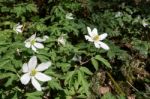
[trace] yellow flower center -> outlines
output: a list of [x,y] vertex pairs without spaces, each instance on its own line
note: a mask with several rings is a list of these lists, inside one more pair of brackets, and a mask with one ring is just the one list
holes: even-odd
[[35,41],[34,38],[31,42],[31,45],[34,45]]
[[34,75],[38,72],[34,69],[32,70],[30,75],[32,76],[36,76]]
[[95,35],[97,36],[94,36],[93,40],[95,41],[99,41],[100,40],[100,36],[99,35]]

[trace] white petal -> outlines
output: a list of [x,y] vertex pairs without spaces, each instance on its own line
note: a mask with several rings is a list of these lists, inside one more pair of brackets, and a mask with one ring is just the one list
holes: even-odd
[[21,83],[25,85],[29,83],[30,79],[30,75],[31,74],[28,73],[24,74],[22,77],[21,75],[20,81],[21,79]]
[[46,34],[44,37],[43,35],[43,40],[45,41],[49,38]]
[[97,42],[94,43],[94,44],[96,48],[100,48],[101,47],[99,43]]
[[44,48],[44,45],[40,43],[35,43],[34,45],[35,47],[40,49]]
[[29,61],[28,64],[29,71],[31,71],[33,68],[34,70],[37,64],[37,57],[36,56],[32,56]]
[[41,91],[41,89],[42,91],[41,86],[37,80],[33,77],[31,79],[32,84],[35,88],[36,90]]
[[67,19],[74,19],[73,16],[73,14],[71,13],[67,13],[66,16]]
[[49,37],[46,35],[43,36],[44,39],[48,39]]
[[32,40],[36,38],[36,34],[34,34],[28,39]]
[[98,33],[98,32],[96,28],[95,27],[92,31],[92,35],[90,36],[94,37],[99,34]]
[[85,39],[91,42],[93,42],[92,38],[90,36],[86,35],[85,34]]
[[92,38],[92,32],[90,27],[87,27],[88,33]]
[[36,52],[36,47],[32,45],[31,47],[34,52]]
[[30,48],[31,47],[31,43],[29,42],[25,42],[25,47]]
[[19,25],[18,24],[17,29],[21,29],[23,26],[24,25]]
[[40,81],[44,81],[42,82],[48,81],[52,79],[51,77],[39,72],[37,74],[36,72],[35,78]]
[[107,36],[107,33],[104,33],[100,35],[100,40],[104,40]]
[[44,35],[43,38],[37,37],[36,40],[38,42],[42,42],[46,41],[46,39],[50,38],[46,35]]
[[60,36],[57,40],[58,44],[60,44],[65,45],[66,43],[66,41],[63,36]]
[[45,41],[46,40],[39,37],[38,38],[37,36],[36,41],[41,42]]
[[51,62],[49,61],[50,62],[45,62],[38,65],[36,69],[38,71],[43,71],[47,69],[51,66]]
[[22,33],[22,30],[20,29],[16,29],[17,32]]
[[70,16],[66,16],[67,19],[74,19],[74,18]]
[[109,49],[108,45],[102,42],[98,42],[103,49],[108,50],[109,50]]
[[76,61],[80,62],[82,58],[82,57],[78,55],[73,55],[75,56],[71,59],[74,61]]
[[24,63],[22,68],[23,72],[23,73],[27,73],[29,71],[27,63]]

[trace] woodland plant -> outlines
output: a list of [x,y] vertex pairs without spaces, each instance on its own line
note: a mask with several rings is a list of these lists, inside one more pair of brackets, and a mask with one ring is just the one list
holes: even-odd
[[15,27],[14,25],[14,29],[13,27],[14,31],[16,31],[17,35],[18,33],[22,33],[22,29],[23,25],[21,25],[18,23]]
[[150,58],[150,11],[149,0],[72,0],[0,0],[0,99],[75,99],[148,99],[150,96],[150,76],[149,72]]
[[25,73],[20,79],[22,84],[26,85],[26,84],[30,83],[29,82],[31,78],[32,85],[36,88],[36,90],[40,91],[42,90],[40,85],[37,80],[42,81],[47,81],[51,80],[51,77],[48,76],[40,72],[46,69],[48,69],[48,68],[51,64],[51,62],[47,62],[39,64],[36,69],[37,62],[37,58],[36,56],[32,56],[28,63],[24,63],[22,67],[23,73]]

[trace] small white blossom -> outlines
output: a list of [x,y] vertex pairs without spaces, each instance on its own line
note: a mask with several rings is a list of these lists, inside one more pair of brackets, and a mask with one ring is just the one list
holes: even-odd
[[20,52],[21,52],[19,48],[16,49],[18,55],[20,56]]
[[69,20],[74,19],[73,16],[73,14],[71,13],[67,13],[66,15],[66,19],[71,19]]
[[40,39],[42,38],[36,37],[36,34],[33,34],[30,38],[25,41],[25,47],[30,48],[32,48],[33,51],[37,52],[37,49],[41,49],[45,47],[44,46],[41,42],[43,42],[47,39],[46,38]]
[[115,15],[116,19],[117,17],[121,17],[123,15],[122,12],[120,12],[120,11],[116,13]]
[[36,56],[32,56],[28,63],[24,63],[22,69],[24,74],[22,75],[20,79],[22,84],[27,85],[31,79],[31,81],[32,85],[37,89],[35,90],[41,91],[42,89],[40,83],[39,84],[38,80],[44,82],[48,81],[52,79],[50,76],[43,74],[45,73],[40,73],[43,71],[47,69],[51,66],[51,62],[50,61],[41,63],[42,64],[37,65],[37,58]]
[[101,48],[101,47],[106,50],[110,50],[109,49],[108,45],[102,42],[102,40],[103,40],[107,37],[107,33],[104,33],[100,35],[98,35],[98,32],[96,28],[95,27],[92,31],[89,26],[88,28],[87,26],[88,34],[90,35],[85,35],[85,39],[91,42],[94,42],[94,44],[96,48]]
[[58,44],[66,45],[64,44],[66,44],[66,40],[65,40],[63,35],[61,36],[57,39]]
[[19,25],[21,24],[19,23],[15,26],[14,26],[13,30],[18,34],[23,32],[22,29],[23,25]]
[[45,36],[43,36],[44,41],[45,40],[49,38],[46,34]]
[[42,42],[46,41],[49,37],[46,35],[44,36],[42,37],[44,38],[36,37],[36,39],[38,42]]
[[149,25],[143,18],[142,23],[142,25],[145,27]]
[[71,59],[74,61],[80,62],[82,58],[82,57],[78,55],[73,55],[75,56]]

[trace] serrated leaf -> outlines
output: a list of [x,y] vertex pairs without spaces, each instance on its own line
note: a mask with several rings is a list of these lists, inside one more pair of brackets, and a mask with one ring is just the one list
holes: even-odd
[[27,93],[24,95],[27,96],[27,99],[41,99],[41,98],[43,94],[43,92],[35,91],[37,92]]
[[10,78],[8,78],[7,82],[5,84],[6,87],[10,86],[11,84],[12,86],[13,81],[16,81],[18,77],[17,76],[16,74],[10,74],[10,76],[9,74]]
[[99,55],[96,55],[95,58],[96,59],[103,63],[106,67],[111,68],[111,66],[109,62],[105,59]]
[[65,85],[69,84],[75,72],[76,71],[71,71],[67,73],[66,76],[65,81]]
[[103,95],[101,99],[116,99],[115,96],[114,97],[111,93],[106,93],[104,96]]
[[93,57],[91,60],[92,64],[97,71],[99,66],[99,65],[97,61],[97,59],[96,61]]
[[0,73],[1,77],[0,75],[0,79],[3,79],[8,77],[13,73]]
[[77,82],[76,80],[74,86],[75,90],[78,90],[79,84],[78,80]]
[[27,11],[32,12],[38,12],[37,8],[35,4],[27,4],[26,9]]
[[81,95],[83,94],[79,95],[76,97],[79,99],[87,99],[87,96],[85,95]]
[[59,82],[59,81],[53,79],[52,81],[48,82],[48,84],[52,89],[61,90],[62,88]]
[[88,68],[84,67],[80,67],[80,70],[85,73],[89,75],[92,75],[93,74]]
[[82,74],[80,70],[78,72],[78,83],[81,83],[82,79]]
[[1,61],[0,62],[0,69],[3,69],[9,71],[15,72],[16,71],[13,66],[12,64],[11,66],[11,60],[3,60]]

